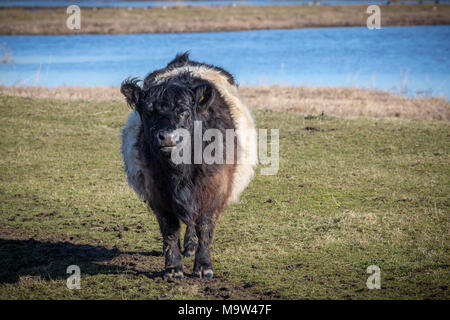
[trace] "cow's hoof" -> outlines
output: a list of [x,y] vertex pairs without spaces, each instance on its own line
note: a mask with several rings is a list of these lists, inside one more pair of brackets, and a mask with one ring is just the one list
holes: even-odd
[[207,270],[199,271],[201,272],[195,271],[193,273],[193,277],[196,278],[202,278],[206,280],[208,280],[212,278],[213,277],[213,273],[212,269],[205,269]]
[[173,273],[171,272],[165,272],[163,276],[164,281],[165,280],[169,280],[173,278]]
[[182,280],[184,278],[183,271],[179,271],[174,274],[174,278],[177,280]]
[[163,278],[165,280],[172,280],[170,279],[182,280],[184,277],[183,272],[182,270],[176,271],[172,270],[169,270],[164,273]]
[[212,278],[213,277],[213,273],[212,269],[207,269],[203,271],[203,278],[207,280]]
[[194,256],[195,252],[194,250],[185,250],[184,252],[184,256],[188,258]]

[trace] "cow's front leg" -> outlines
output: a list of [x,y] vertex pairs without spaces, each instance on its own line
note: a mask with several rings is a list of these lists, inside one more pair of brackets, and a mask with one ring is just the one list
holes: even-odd
[[183,272],[181,255],[180,248],[180,223],[178,219],[174,215],[166,214],[157,214],[158,220],[163,237],[163,246],[165,258],[165,266],[164,279],[168,279],[173,277],[176,279],[183,279]]
[[194,224],[188,224],[186,230],[184,240],[184,256],[186,257],[190,257],[194,255],[198,243],[198,239],[195,226]]
[[212,278],[213,274],[213,270],[210,255],[210,243],[213,237],[214,228],[214,224],[210,220],[202,221],[202,222],[196,226],[196,230],[198,239],[198,243],[196,252],[195,257],[193,276],[201,278],[208,279]]

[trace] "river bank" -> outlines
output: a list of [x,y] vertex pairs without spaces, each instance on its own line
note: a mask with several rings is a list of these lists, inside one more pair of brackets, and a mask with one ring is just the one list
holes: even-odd
[[[368,5],[344,5],[338,6],[322,5],[318,6],[298,5],[287,6],[279,5],[275,6],[224,6],[220,7],[204,6],[185,6],[142,8],[121,8],[107,7],[101,8],[81,7],[81,30],[71,30],[66,27],[67,15],[65,7],[34,8],[30,7],[6,7],[0,9],[0,35],[33,35],[44,34],[48,35],[69,34],[115,34],[138,33],[168,33],[201,32],[276,29],[294,29],[299,28],[345,26],[365,26],[369,15],[366,12]],[[381,13],[381,26],[437,25],[450,24],[450,5],[440,4],[431,4],[415,5],[398,4],[394,5],[380,5]]]
[[[383,91],[352,88],[332,88],[328,87],[284,86],[278,85],[266,86],[240,86],[239,91],[242,98],[252,110],[277,111],[286,111],[298,113],[308,116],[318,116],[322,114],[346,118],[362,117],[375,118],[398,118],[418,120],[433,120],[450,121],[450,102],[442,98],[409,98]],[[0,86],[0,95],[18,96],[23,97],[73,101],[77,100],[119,102],[125,103],[124,98],[120,92],[119,87],[63,87],[50,88],[27,86],[10,87]]]

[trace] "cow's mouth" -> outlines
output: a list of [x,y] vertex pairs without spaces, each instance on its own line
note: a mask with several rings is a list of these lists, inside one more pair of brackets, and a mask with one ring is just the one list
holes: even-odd
[[172,151],[176,149],[177,145],[172,145],[170,146],[162,146],[160,147],[160,151],[163,155],[167,156],[171,156],[172,152]]
[[163,146],[159,149],[163,152],[169,152],[173,151],[176,147],[177,146]]

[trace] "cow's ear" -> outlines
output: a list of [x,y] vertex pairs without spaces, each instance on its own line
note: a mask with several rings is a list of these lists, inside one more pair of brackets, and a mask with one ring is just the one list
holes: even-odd
[[195,102],[197,107],[199,111],[204,111],[208,109],[212,104],[214,102],[215,98],[216,95],[215,90],[211,84],[207,83],[203,83],[199,85],[198,85],[194,88],[195,96]]
[[138,84],[139,80],[135,78],[131,78],[127,79],[122,82],[120,91],[125,97],[128,105],[133,108],[137,108],[136,107],[139,101],[141,93],[141,89],[139,85]]

